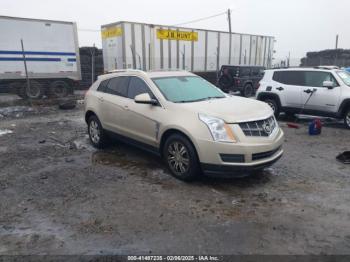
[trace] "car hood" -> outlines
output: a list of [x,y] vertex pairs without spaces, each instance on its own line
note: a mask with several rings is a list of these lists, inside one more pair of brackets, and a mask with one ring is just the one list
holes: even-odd
[[216,99],[182,104],[180,105],[188,110],[196,112],[223,119],[227,123],[232,123],[245,122],[257,120],[261,119],[265,119],[273,115],[273,110],[266,103],[262,102],[252,99],[234,96],[226,98]]

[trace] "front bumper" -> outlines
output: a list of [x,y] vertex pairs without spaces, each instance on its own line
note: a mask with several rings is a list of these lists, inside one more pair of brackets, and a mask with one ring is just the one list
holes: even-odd
[[203,173],[209,176],[230,177],[243,177],[247,176],[256,171],[258,171],[268,167],[272,165],[276,162],[282,157],[283,153],[283,150],[277,157],[272,160],[259,164],[249,165],[223,165],[205,164],[201,164],[201,166]]
[[236,177],[246,176],[248,174],[257,170],[260,170],[270,166],[283,156],[283,151],[282,146],[284,139],[284,133],[280,128],[273,137],[267,138],[253,138],[252,141],[248,141],[233,144],[225,143],[219,143],[211,141],[202,140],[198,141],[200,150],[199,151],[199,157],[202,169],[205,174],[212,175],[222,175]]

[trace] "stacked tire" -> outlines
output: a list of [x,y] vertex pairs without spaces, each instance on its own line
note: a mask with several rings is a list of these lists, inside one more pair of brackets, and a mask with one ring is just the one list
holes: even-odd
[[80,82],[80,89],[86,89],[90,87],[92,82],[92,58],[94,54],[94,82],[97,78],[99,74],[100,75],[104,73],[103,57],[102,50],[103,49],[98,49],[95,47],[83,47],[81,48],[80,49],[80,57],[81,69],[82,79]]

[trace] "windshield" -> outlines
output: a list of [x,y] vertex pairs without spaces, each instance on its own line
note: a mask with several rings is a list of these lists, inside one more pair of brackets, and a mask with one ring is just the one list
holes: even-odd
[[346,85],[350,86],[350,74],[348,72],[344,71],[338,71],[337,73],[338,75]]
[[172,77],[152,78],[153,81],[158,87],[167,100],[177,103],[181,103],[201,101],[205,100],[218,98],[222,98],[226,97],[224,93],[214,86],[200,77],[192,76],[178,76],[176,77]]

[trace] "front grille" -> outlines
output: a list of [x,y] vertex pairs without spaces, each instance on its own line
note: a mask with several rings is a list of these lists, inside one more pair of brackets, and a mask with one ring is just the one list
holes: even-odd
[[272,115],[270,118],[263,120],[253,121],[249,122],[239,123],[239,125],[243,132],[246,136],[254,136],[267,137],[271,135],[275,130],[277,128],[277,124],[275,119]]
[[253,161],[263,159],[268,158],[272,156],[282,148],[280,147],[277,148],[277,149],[270,151],[260,153],[256,153],[252,155],[252,159]]

